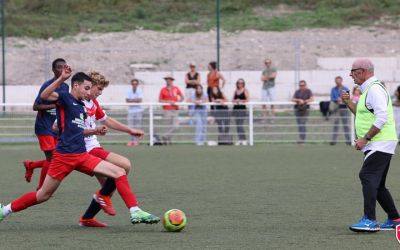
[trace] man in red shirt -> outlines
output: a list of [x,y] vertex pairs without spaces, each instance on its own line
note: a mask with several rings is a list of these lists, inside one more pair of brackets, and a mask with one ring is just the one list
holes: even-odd
[[168,75],[164,78],[166,82],[166,86],[161,89],[159,97],[159,103],[167,103],[171,105],[163,105],[164,114],[164,118],[163,118],[165,130],[162,136],[163,144],[171,144],[171,135],[177,130],[179,125],[178,114],[179,106],[175,105],[177,101],[178,102],[183,101],[184,97],[182,93],[178,87],[173,85],[173,81],[175,80],[172,75]]

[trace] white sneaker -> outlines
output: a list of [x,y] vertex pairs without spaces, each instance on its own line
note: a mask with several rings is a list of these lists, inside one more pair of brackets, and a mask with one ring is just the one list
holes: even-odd
[[248,142],[246,141],[242,141],[242,145],[245,146],[249,145],[248,144]]
[[236,142],[235,145],[236,146],[237,146],[241,145],[241,141],[240,140]]

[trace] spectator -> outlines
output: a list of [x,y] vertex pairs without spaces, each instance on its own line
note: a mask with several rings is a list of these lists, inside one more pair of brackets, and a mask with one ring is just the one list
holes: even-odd
[[[209,72],[207,76],[207,82],[208,86],[207,89],[207,93],[209,97],[210,102],[211,100],[210,98],[211,94],[212,88],[215,87],[223,88],[226,82],[225,79],[222,74],[218,71],[217,67],[217,63],[214,61],[209,63],[208,68]],[[220,83],[222,80],[222,84],[220,87]]]
[[245,81],[241,78],[237,80],[236,85],[236,90],[235,90],[232,102],[236,104],[234,105],[233,110],[233,115],[235,118],[235,122],[237,127],[237,131],[239,140],[234,144],[236,145],[247,145],[246,136],[245,131],[243,126],[245,118],[247,117],[246,106],[244,103],[248,102],[250,97],[248,91],[245,87]]
[[[186,85],[185,96],[186,100],[190,100],[192,96],[195,91],[196,87],[197,86],[201,84],[201,80],[200,75],[196,70],[196,66],[195,62],[192,62],[189,64],[190,70],[185,76],[185,81]],[[194,110],[193,112],[192,108],[194,108],[190,106],[188,107],[189,111],[188,113],[189,119],[189,124],[192,125],[193,123],[193,119],[192,119]]]
[[352,91],[352,94],[351,99],[352,103],[357,104],[360,97],[362,93],[361,92],[360,88],[357,86],[355,86]]
[[196,145],[200,146],[204,145],[206,141],[207,119],[207,106],[203,104],[208,103],[208,98],[207,94],[203,91],[203,87],[201,85],[197,85],[195,91],[192,95],[190,99],[191,102],[194,103],[193,115],[194,117],[196,129],[195,134],[195,139]]
[[313,95],[311,90],[307,88],[307,85],[305,80],[301,80],[299,83],[299,88],[295,93],[292,99],[292,101],[296,103],[295,107],[294,105],[295,111],[296,119],[298,126],[299,135],[299,139],[298,143],[300,144],[304,144],[306,139],[306,123],[308,119],[309,113],[309,103],[313,101],[314,99]]
[[224,95],[221,91],[219,87],[213,87],[212,90],[210,98],[212,102],[217,103],[220,105],[215,105],[215,109],[213,113],[213,115],[218,125],[218,133],[219,131],[218,140],[219,144],[231,144],[232,142],[231,136],[229,136],[229,130],[230,122],[229,111],[228,106],[223,104],[227,101],[227,100]]
[[190,70],[186,75],[185,77],[186,89],[185,94],[188,99],[192,97],[193,93],[194,93],[197,86],[201,84],[201,80],[200,75],[196,70],[196,66],[195,62],[192,62],[189,64]]
[[[266,59],[264,63],[265,63],[265,68],[262,73],[261,80],[263,82],[262,91],[262,98],[261,98],[263,102],[271,102],[275,101],[275,80],[277,75],[277,71],[275,67],[272,66],[272,60],[270,59]],[[263,104],[262,108],[263,108],[264,121],[268,121],[267,118],[267,106]],[[272,117],[273,116],[275,115],[274,109],[274,105],[271,105],[270,113]],[[271,122],[274,120],[270,120]]]
[[178,113],[179,108],[176,104],[177,102],[181,102],[184,98],[179,88],[173,84],[174,78],[170,74],[164,77],[166,82],[166,86],[161,89],[159,96],[159,103],[167,103],[170,105],[164,105],[163,107],[164,113],[163,124],[165,128],[164,132],[161,138],[164,144],[170,144],[172,143],[171,139],[171,135],[177,130],[179,126]]
[[393,101],[393,112],[396,128],[397,137],[400,138],[400,87],[399,85],[397,89],[395,92],[395,97]]
[[[128,109],[127,121],[130,128],[141,129],[142,125],[142,119],[143,107],[140,105],[130,105]],[[130,88],[127,94],[126,101],[128,103],[136,103],[134,104],[141,103],[143,100],[143,94],[142,90],[138,87],[139,85],[139,80],[137,79],[133,79],[132,78],[131,83],[132,88]],[[131,136],[131,141],[127,142],[127,146],[135,146],[139,145],[139,142],[137,137],[133,136]]]
[[334,124],[332,138],[330,145],[335,145],[337,140],[340,121],[342,121],[343,128],[347,146],[348,145],[351,145],[350,139],[349,116],[350,115],[348,110],[346,104],[344,104],[341,98],[341,93],[344,91],[349,92],[349,89],[343,85],[343,80],[341,76],[335,77],[335,82],[336,86],[331,89],[331,103],[336,107],[332,111],[332,115],[334,119]]

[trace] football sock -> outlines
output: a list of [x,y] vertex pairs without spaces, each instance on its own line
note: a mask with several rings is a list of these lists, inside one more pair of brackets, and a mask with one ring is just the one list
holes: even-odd
[[49,161],[45,161],[42,166],[41,173],[40,172],[40,177],[37,189],[38,191],[42,186],[44,181],[47,174],[50,163]]
[[126,205],[128,209],[134,207],[138,206],[137,200],[129,185],[128,180],[126,174],[115,179],[116,187],[119,193]]
[[29,192],[17,199],[12,202],[11,203],[11,211],[16,212],[23,210],[31,206],[38,204],[38,202],[36,196],[36,192]]
[[[94,217],[101,209],[101,205],[94,199],[92,199],[91,203],[85,213],[82,217],[84,219],[89,219],[94,218]],[[106,181],[100,191],[100,194],[103,195],[109,196],[110,195],[115,191],[116,187],[115,180],[112,178],[107,178]]]
[[115,180],[112,178],[108,177],[105,182],[100,191],[101,196],[102,195],[109,196],[115,191],[116,187]]
[[36,161],[32,161],[29,165],[29,168],[32,169],[41,168],[46,164],[47,160],[40,160]]
[[90,219],[94,218],[94,217],[101,209],[101,205],[94,199],[92,199],[90,206],[88,208],[85,213],[82,217],[84,219]]
[[11,204],[9,204],[3,207],[3,216],[5,217],[9,215],[13,212],[11,208]]

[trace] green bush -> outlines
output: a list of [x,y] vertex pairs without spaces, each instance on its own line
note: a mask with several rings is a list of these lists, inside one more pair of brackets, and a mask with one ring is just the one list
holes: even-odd
[[[185,32],[206,31],[215,27],[215,12],[216,4],[214,0],[198,1],[194,0],[71,0],[15,0],[6,2],[6,32],[8,36],[26,36],[43,38],[70,35],[83,31],[107,32],[114,31],[127,31],[141,27],[152,30],[174,32]],[[221,25],[224,30],[231,31],[250,29],[282,31],[301,28],[330,27],[344,27],[349,25],[368,24],[383,16],[391,16],[395,18],[400,15],[400,0],[271,0],[267,2],[263,0],[221,0]],[[267,16],[257,15],[254,10],[258,8],[273,11],[274,6],[286,4],[291,12],[281,15]]]

